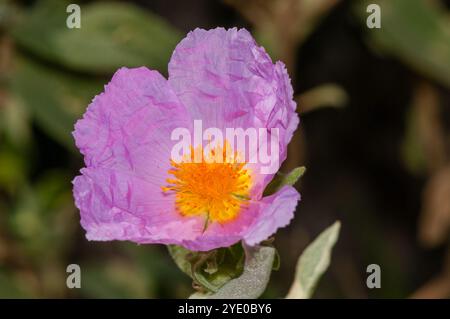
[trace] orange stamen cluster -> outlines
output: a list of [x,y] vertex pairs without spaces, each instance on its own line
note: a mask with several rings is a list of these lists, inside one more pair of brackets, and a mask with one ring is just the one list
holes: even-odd
[[[196,149],[191,148],[191,152],[181,163],[177,163],[171,160],[172,168],[167,172],[174,177],[166,180],[169,185],[161,188],[166,192],[173,191],[176,193],[176,207],[180,214],[184,216],[190,216],[205,215],[205,227],[207,227],[209,222],[216,221],[220,223],[224,223],[232,220],[237,217],[239,213],[248,203],[251,184],[251,178],[249,170],[245,168],[246,164],[239,162],[237,154],[233,154],[233,156],[227,156],[226,147],[217,146],[213,149],[205,156],[202,146]],[[199,152],[201,160],[197,162],[193,161],[195,152]],[[222,155],[220,161],[216,161],[218,153]]]

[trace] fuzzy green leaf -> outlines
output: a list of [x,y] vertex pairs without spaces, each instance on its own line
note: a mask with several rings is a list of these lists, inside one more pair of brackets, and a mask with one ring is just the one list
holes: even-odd
[[320,278],[329,266],[331,257],[331,252],[333,247],[337,241],[340,229],[340,222],[336,222],[323,232],[308,246],[300,257],[297,265],[295,278],[290,290],[286,298],[293,299],[306,299],[311,297]]
[[293,186],[300,178],[305,173],[306,169],[303,165],[300,167],[294,168],[292,171],[287,174],[284,174],[280,172],[277,173],[273,179],[267,186],[264,192],[264,196],[268,196],[274,194],[284,186],[289,185]]
[[167,246],[172,257],[179,268],[193,279],[195,285],[201,290],[205,292],[216,292],[225,284],[232,279],[237,277],[242,274],[244,263],[244,253],[241,244],[236,244],[230,247],[213,250],[205,252],[196,252],[188,250],[180,246],[173,245]]
[[215,293],[205,293],[207,294],[197,293],[194,294],[189,298],[194,299],[256,299],[264,292],[269,281],[273,266],[276,252],[275,248],[266,246],[256,246],[254,247],[245,247],[246,255],[246,259],[243,273],[239,277],[229,281]]

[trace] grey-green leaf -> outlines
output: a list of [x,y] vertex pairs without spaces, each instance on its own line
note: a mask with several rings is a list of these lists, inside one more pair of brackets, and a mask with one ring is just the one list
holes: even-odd
[[168,245],[168,250],[172,258],[175,262],[179,269],[183,271],[187,275],[191,276],[191,264],[188,260],[188,256],[191,252],[183,247],[182,246],[174,245]]
[[245,246],[246,258],[243,274],[239,277],[231,280],[227,283],[215,293],[207,294],[195,293],[189,298],[196,299],[200,299],[204,298],[211,299],[256,299],[264,292],[269,281],[275,257],[275,247],[259,246],[251,247]]
[[278,172],[270,183],[269,183],[264,191],[264,196],[268,196],[273,194],[279,190],[285,185],[289,185],[293,186],[305,172],[306,170],[307,169],[303,166],[295,168],[292,171],[287,174],[284,174],[280,172]]
[[329,266],[330,262],[332,249],[336,242],[337,241],[340,229],[340,222],[338,221],[324,231],[308,246],[300,257],[296,269],[296,273],[294,281],[286,298],[291,299],[306,299],[311,297],[314,291],[314,289],[320,278]]
[[[415,0],[380,0],[376,2],[381,8],[381,28],[367,29],[371,46],[379,51],[381,50],[397,57],[417,71],[450,87],[450,26],[445,8],[434,5],[431,1]],[[367,0],[356,3],[356,10],[363,24],[366,25],[366,20],[369,15],[366,11],[367,5],[374,1]]]
[[165,71],[170,57],[173,50],[182,37],[180,32],[157,16],[148,11],[143,10],[129,3],[109,2],[96,2],[81,6],[81,28],[69,29],[66,25],[67,14],[65,9],[68,1],[54,0],[39,1],[35,6],[16,27],[13,34],[19,43],[31,51],[51,61],[56,62],[75,70],[92,73],[110,73],[123,66],[131,67],[144,66]]

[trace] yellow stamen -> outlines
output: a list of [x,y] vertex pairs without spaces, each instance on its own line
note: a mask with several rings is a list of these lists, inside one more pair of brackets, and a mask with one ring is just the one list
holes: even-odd
[[[176,194],[176,207],[180,214],[184,216],[189,216],[204,215],[206,220],[205,225],[205,229],[209,222],[215,222],[224,223],[233,220],[247,206],[249,198],[251,183],[251,176],[249,170],[245,167],[246,163],[239,162],[237,153],[232,156],[227,156],[226,147],[218,146],[211,150],[207,156],[203,155],[203,148],[200,147],[194,150],[191,146],[191,154],[180,163],[171,161],[172,168],[167,171],[174,177],[166,180],[169,185],[162,187],[163,192],[174,191]],[[202,153],[200,163],[193,162],[195,150]],[[217,161],[217,154],[222,154],[220,161]]]

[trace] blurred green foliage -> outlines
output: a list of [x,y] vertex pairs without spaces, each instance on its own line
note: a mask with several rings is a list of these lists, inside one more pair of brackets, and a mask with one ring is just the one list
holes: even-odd
[[[378,29],[372,29],[369,35],[373,46],[382,51],[396,56],[419,72],[440,82],[450,88],[450,26],[448,12],[437,2],[432,5],[432,1],[428,2],[421,0],[381,0],[375,2],[380,6],[382,27]],[[368,15],[366,11],[367,5],[375,1],[365,0],[358,3],[357,11],[361,18],[365,20]]]
[[38,125],[51,136],[68,148],[74,151],[74,146],[73,139],[71,135],[75,121],[79,118],[90,101],[100,90],[104,81],[66,72],[40,64],[25,58],[19,59],[15,62],[17,63],[14,77],[11,83],[11,92],[17,96],[27,109],[30,115],[34,117]]
[[20,22],[13,31],[14,38],[21,45],[44,58],[75,70],[90,73],[111,73],[123,66],[133,67],[145,65],[153,69],[165,70],[171,53],[181,38],[181,33],[172,27],[157,16],[126,3],[110,2],[96,2],[82,6],[82,27],[71,29],[64,27],[68,16],[66,8],[72,1],[60,0],[44,0],[37,3],[35,7],[20,18]]

